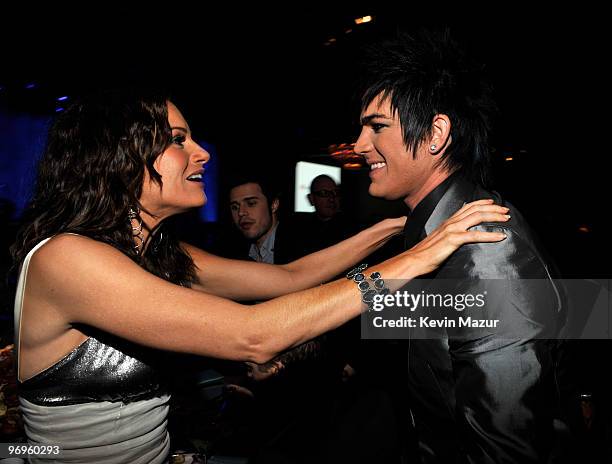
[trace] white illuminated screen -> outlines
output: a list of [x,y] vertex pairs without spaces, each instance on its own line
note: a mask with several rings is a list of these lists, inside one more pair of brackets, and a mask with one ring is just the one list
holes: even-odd
[[301,161],[296,164],[295,187],[295,212],[314,212],[314,207],[309,202],[307,196],[310,192],[310,185],[313,179],[318,175],[325,174],[329,176],[340,186],[341,180],[341,168],[332,166]]

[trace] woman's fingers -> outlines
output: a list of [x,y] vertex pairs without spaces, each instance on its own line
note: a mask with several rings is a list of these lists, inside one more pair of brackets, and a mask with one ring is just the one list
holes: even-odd
[[459,234],[460,245],[469,243],[490,242],[498,242],[503,240],[507,238],[506,234],[499,232],[472,231],[471,231],[467,231]]
[[475,206],[488,205],[490,205],[494,203],[494,199],[483,199],[475,201],[469,203],[465,203],[459,210],[452,215],[449,219],[451,219],[456,216],[461,215],[467,210]]
[[503,206],[492,204],[488,204],[484,205],[473,205],[466,209],[461,212],[461,210],[450,217],[447,221],[449,223],[453,223],[461,220],[468,216],[477,212],[493,212],[505,214],[509,211],[509,208]]
[[488,242],[500,242],[509,237],[502,232],[487,232],[480,230],[469,230],[463,235],[465,242],[463,243]]
[[451,231],[465,231],[471,227],[475,226],[484,222],[506,222],[512,217],[504,213],[484,211],[477,211],[452,224],[449,224],[447,228]]
[[464,212],[462,216],[452,219],[447,220],[444,224],[438,227],[430,236],[431,237],[447,232],[462,232],[474,226],[484,222],[506,222],[512,217],[506,214],[508,209],[504,207],[500,207],[496,205],[479,205]]
[[485,199],[466,204],[456,213],[422,241],[414,246],[411,250],[415,255],[421,257],[421,261],[425,264],[424,268],[429,272],[436,268],[454,252],[464,244],[482,242],[498,242],[505,239],[506,235],[501,232],[492,232],[469,230],[470,228],[482,223],[493,222],[505,223],[511,218],[507,213],[509,209],[492,203],[492,200]]
[[503,240],[507,237],[504,233],[496,232],[474,231],[463,231],[451,232],[447,231],[445,234],[441,235],[430,243],[422,242],[422,248],[418,246],[413,249],[416,253],[423,252],[426,257],[425,262],[431,267],[430,271],[436,268],[445,260],[464,244],[473,243],[490,242],[498,242]]

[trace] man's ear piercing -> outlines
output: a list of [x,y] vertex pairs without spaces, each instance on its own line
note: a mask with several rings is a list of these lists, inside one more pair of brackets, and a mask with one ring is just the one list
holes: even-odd
[[437,146],[438,145],[432,144],[430,147],[430,151],[434,152],[436,150]]

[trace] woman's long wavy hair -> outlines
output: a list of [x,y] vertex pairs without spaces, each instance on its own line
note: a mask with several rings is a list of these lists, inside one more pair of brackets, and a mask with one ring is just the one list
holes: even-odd
[[154,161],[171,143],[171,131],[168,120],[167,98],[163,95],[145,94],[138,95],[134,92],[113,92],[94,96],[75,102],[59,115],[49,130],[46,147],[40,162],[33,197],[22,218],[23,225],[11,250],[15,266],[19,266],[29,251],[42,239],[63,233],[76,233],[109,244],[122,252],[147,270],[164,279],[185,286],[190,286],[195,280],[195,266],[192,259],[169,230],[161,231],[162,225],[151,232],[151,244],[142,257],[135,251],[132,226],[128,218],[129,208],[138,207],[146,168],[151,179],[163,188],[162,178],[154,167]]

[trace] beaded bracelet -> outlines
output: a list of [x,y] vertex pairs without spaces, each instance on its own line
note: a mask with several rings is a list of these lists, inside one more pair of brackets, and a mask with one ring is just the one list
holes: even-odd
[[374,285],[373,289],[363,273],[363,271],[369,266],[364,263],[353,269],[346,274],[347,279],[355,281],[362,296],[361,298],[363,303],[365,303],[371,310],[374,301],[374,297],[378,294],[386,294],[390,293],[389,289],[385,286],[385,283],[379,272],[374,272],[369,276]]
[[373,282],[374,286],[374,288],[377,292],[379,294],[385,295],[390,293],[390,291],[388,287],[387,288],[385,282],[382,278],[381,274],[379,272],[375,272],[370,275],[370,278]]

